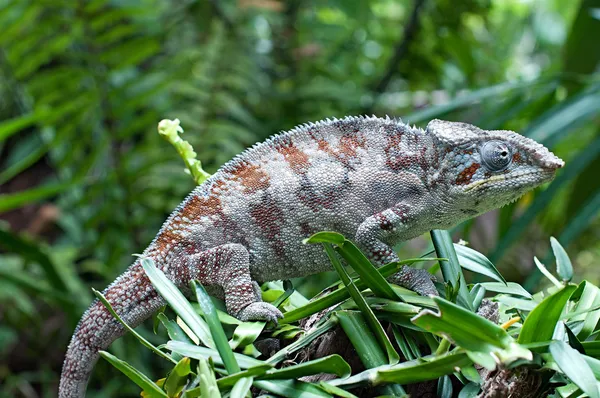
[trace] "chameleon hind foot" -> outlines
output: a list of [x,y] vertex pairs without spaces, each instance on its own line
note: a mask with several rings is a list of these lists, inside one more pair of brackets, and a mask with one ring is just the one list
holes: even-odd
[[277,323],[278,319],[283,317],[283,315],[279,309],[268,303],[264,302],[255,302],[250,304],[244,308],[237,314],[237,318],[243,321],[257,320],[262,321],[272,321]]

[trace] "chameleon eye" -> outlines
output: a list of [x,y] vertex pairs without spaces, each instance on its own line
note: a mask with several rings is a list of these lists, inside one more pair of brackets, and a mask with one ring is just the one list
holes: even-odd
[[499,141],[489,141],[482,146],[480,151],[483,164],[492,171],[501,171],[505,169],[510,165],[512,158],[512,152],[510,147],[506,143]]

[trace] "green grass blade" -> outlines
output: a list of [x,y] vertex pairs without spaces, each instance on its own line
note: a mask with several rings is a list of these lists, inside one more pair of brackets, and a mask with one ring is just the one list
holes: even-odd
[[445,282],[450,285],[455,292],[457,291],[457,303],[462,306],[474,312],[474,310],[465,279],[461,269],[455,249],[449,232],[444,230],[432,230],[430,233],[432,241],[438,257],[447,258],[449,261],[441,261],[440,265]]
[[323,231],[314,234],[308,238],[303,241],[304,244],[329,243],[337,245],[343,245],[347,239],[341,234],[336,232],[328,231]]
[[245,378],[252,378],[263,375],[273,367],[268,364],[264,364],[251,367],[246,370],[220,378],[217,382],[220,390],[226,390],[232,388],[240,379]]
[[583,341],[582,345],[587,355],[588,355],[595,358],[600,358],[600,341]]
[[65,191],[73,188],[74,186],[79,184],[79,181],[73,181],[61,182],[55,182],[49,183],[22,191],[14,193],[4,194],[0,194],[0,214],[23,206],[35,202],[55,196]]
[[532,81],[512,83],[503,83],[496,85],[482,88],[454,98],[447,103],[442,105],[428,107],[425,109],[413,113],[404,118],[408,122],[413,123],[417,123],[435,118],[473,103],[489,98],[498,98],[513,90],[521,90],[536,85],[553,83],[549,80],[545,80],[539,79]]
[[322,373],[334,374],[341,378],[348,377],[351,373],[351,369],[347,362],[340,356],[335,354],[313,360],[299,364],[279,369],[270,370],[263,376],[258,377],[259,380],[288,379],[298,379],[302,377]]
[[560,288],[564,285],[563,284],[555,278],[543,263],[535,256],[534,257],[534,263],[540,272],[557,287]]
[[437,396],[441,398],[452,398],[453,396],[453,390],[452,383],[448,375],[447,375],[440,377],[438,381],[437,392]]
[[582,356],[592,371],[594,375],[594,377],[598,380],[600,380],[600,360],[597,359],[587,355],[582,355]]
[[409,340],[410,337],[404,333],[402,328],[396,325],[392,325],[392,330],[396,341],[399,347],[404,358],[408,360],[413,360],[418,357],[411,348]]
[[[203,359],[212,358],[215,364],[222,366],[224,365],[219,353],[216,349],[198,346],[192,344],[176,341],[169,341],[166,346],[169,350],[194,359]],[[264,365],[267,363],[238,353],[234,353],[234,356],[240,368],[245,369],[251,368],[251,367]]]
[[513,295],[527,298],[531,299],[532,295],[520,285],[516,283],[512,282],[503,283],[493,282],[484,282],[479,284],[486,290],[493,292]]
[[568,224],[559,237],[559,239],[563,244],[567,245],[571,242],[590,225],[590,223],[597,219],[598,213],[598,208],[600,208],[600,190],[591,196],[591,199],[588,200],[583,207],[572,219]]
[[493,300],[502,304],[507,307],[507,310],[512,309],[516,309],[529,312],[533,310],[538,304],[538,302],[531,300],[526,300],[503,295],[498,295],[493,298]]
[[[375,368],[379,366],[388,364],[386,354],[373,334],[368,331],[369,327],[362,313],[357,311],[336,311],[335,316],[339,321],[340,325],[348,337],[351,343],[355,349],[359,358],[366,368]],[[395,396],[402,396],[406,394],[400,385],[394,385],[388,386],[381,392]]]
[[328,384],[327,382],[321,381],[319,384],[321,388],[322,388],[332,396],[346,398],[358,398],[358,397],[351,393],[338,387]]
[[[371,331],[386,352],[388,357],[388,363],[393,364],[399,362],[399,356],[393,347],[383,328],[366,302],[364,298],[351,279],[337,257],[330,243],[323,243],[326,252],[335,269],[338,273],[342,281],[347,288],[352,298],[364,316],[368,324]],[[362,333],[366,334],[369,332],[365,330]]]
[[476,398],[479,394],[479,392],[481,388],[479,384],[471,382],[464,386],[461,390],[458,396],[458,398]]
[[[276,300],[271,303],[274,306],[278,308],[296,291],[290,281],[284,281],[284,286],[285,290],[284,293],[279,296]],[[290,285],[287,288],[286,285]]]
[[551,147],[568,134],[596,115],[600,110],[600,92],[597,85],[592,87],[554,106],[532,123],[530,128],[522,134],[549,147]]
[[488,357],[497,358],[501,363],[508,364],[519,358],[531,360],[532,356],[530,351],[517,344],[504,329],[484,318],[440,297],[433,298],[438,306],[439,313],[435,313],[429,310],[425,310],[413,318],[413,323],[422,328],[437,335],[448,338],[458,346],[472,352],[483,354]]
[[209,361],[203,358],[199,358],[198,375],[200,379],[200,396],[203,398],[220,398],[221,396],[218,386],[216,382],[215,375],[213,369],[209,365]]
[[34,123],[39,119],[42,114],[41,110],[14,118],[9,120],[3,121],[0,125],[0,143],[16,133],[21,131]]
[[8,165],[5,169],[0,172],[0,186],[13,178],[37,162],[49,151],[50,145],[44,144],[36,148],[25,156],[19,159],[12,164]]
[[557,273],[561,278],[562,282],[568,282],[572,279],[573,275],[573,267],[570,259],[565,250],[557,240],[553,237],[551,237],[550,240],[553,252],[556,259],[557,267]]
[[[372,290],[375,295],[390,299],[400,300],[400,299],[387,281],[359,249],[350,241],[342,237],[342,235],[331,232],[323,232],[315,234],[311,237],[305,240],[305,243],[313,243],[334,244],[337,246],[337,250],[346,261],[359,275],[363,283]],[[343,238],[342,244],[339,240]]]
[[100,356],[106,360],[125,375],[142,389],[146,393],[149,398],[167,397],[167,394],[162,389],[146,376],[142,373],[126,362],[121,360],[120,359],[105,351],[99,351]]
[[254,386],[280,396],[288,398],[317,398],[330,397],[330,395],[322,389],[312,384],[296,380],[265,380],[259,381],[255,380],[253,384]]
[[234,331],[233,336],[230,342],[231,348],[235,350],[239,347],[243,347],[253,343],[260,335],[264,328],[266,323],[262,321],[257,321],[255,322],[242,322],[238,325]]
[[230,396],[232,398],[243,398],[247,396],[250,391],[252,384],[254,380],[252,377],[247,377],[238,380],[232,389]]
[[177,323],[167,318],[167,316],[162,312],[157,315],[157,317],[163,325],[167,331],[168,335],[171,340],[179,341],[192,344],[193,342],[185,333]]
[[156,267],[151,259],[147,258],[142,258],[141,263],[148,277],[154,286],[161,295],[180,317],[187,324],[200,340],[203,344],[211,348],[215,348],[215,344],[210,334],[209,328],[205,321],[201,319],[191,305],[175,285]]
[[549,345],[549,350],[558,366],[577,386],[591,398],[600,398],[600,392],[593,372],[583,356],[577,351],[561,341],[554,341]]
[[559,320],[564,307],[576,288],[574,285],[569,285],[547,297],[527,316],[519,335],[518,342],[521,344],[546,341],[552,338],[556,325]]
[[368,368],[373,368],[381,365],[388,364],[385,353],[372,333],[369,333],[369,327],[363,315],[357,311],[351,311],[343,310],[334,312],[336,318],[339,319],[340,325],[350,340],[363,364]]
[[0,247],[11,253],[16,253],[28,260],[40,265],[45,274],[46,278],[52,287],[63,292],[68,292],[67,285],[60,271],[45,249],[32,240],[24,236],[19,235],[10,231],[4,227],[0,225]]
[[586,339],[595,331],[599,321],[600,321],[600,309],[597,307],[600,306],[600,289],[588,281],[582,281],[578,287],[577,291],[572,296],[577,296],[579,292],[579,298],[572,314],[566,319],[570,319],[572,321],[582,321],[583,323],[581,329],[577,335],[577,338],[582,341]]
[[[350,297],[347,288],[344,286],[341,288],[316,299],[301,307],[285,313],[283,319],[278,322],[281,324],[290,323],[306,317],[325,309],[340,303]],[[378,269],[381,275],[385,278],[394,274],[399,271],[401,267],[410,264],[423,261],[443,261],[446,259],[440,258],[427,258],[416,258],[403,260],[396,263],[387,264]],[[429,303],[433,307],[433,302],[428,298],[416,295],[414,295],[416,302],[404,295],[402,300],[411,303],[418,304],[422,301]],[[356,286],[360,291],[367,287],[359,278],[355,282]]]
[[190,362],[189,358],[185,357],[180,360],[171,371],[167,377],[164,383],[164,389],[169,397],[174,397],[179,395],[187,382],[188,377],[191,373]]
[[167,354],[160,350],[138,333],[123,320],[114,310],[111,304],[107,300],[102,293],[94,289],[91,289],[96,296],[108,310],[115,319],[123,325],[125,329],[140,341],[142,345],[146,347],[162,358],[175,364],[178,362],[172,358]]
[[386,383],[406,384],[438,379],[440,377],[452,374],[461,368],[473,364],[465,352],[444,355],[437,357],[431,356],[390,366],[383,366],[367,370],[358,374],[345,379],[338,379],[329,381],[328,383],[342,388],[349,389],[370,384],[375,385]]
[[506,284],[506,281],[501,274],[489,259],[477,251],[463,245],[454,244],[454,248],[458,257],[459,262],[462,267],[470,271],[478,273],[489,277],[499,282]]
[[194,281],[191,282],[192,290],[195,292],[197,299],[209,328],[216,347],[223,361],[225,367],[229,374],[240,372],[240,368],[236,361],[229,343],[218,317],[217,312],[210,298],[201,284]]

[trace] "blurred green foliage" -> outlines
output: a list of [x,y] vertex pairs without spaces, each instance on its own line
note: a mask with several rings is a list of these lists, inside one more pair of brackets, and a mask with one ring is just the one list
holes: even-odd
[[[179,118],[200,159],[209,172],[253,143],[302,122],[361,113],[390,114],[421,125],[435,117],[471,122],[485,128],[512,129],[539,140],[565,159],[567,165],[552,184],[501,210],[464,225],[456,232],[497,263],[508,280],[522,281],[531,289],[541,278],[532,261],[533,253],[546,260],[550,249],[547,238],[552,233],[569,250],[578,276],[597,282],[600,193],[600,78],[599,72],[600,0],[463,0],[330,0],[323,2],[304,0],[194,0],[178,1],[154,0],[0,0],[0,396],[54,396],[63,353],[76,321],[92,298],[89,287],[103,288],[131,262],[131,253],[141,252],[173,209],[193,187],[193,181],[184,173],[176,152],[156,133],[156,124],[163,118]],[[91,386],[103,385],[103,392],[88,396],[104,397],[133,392],[106,376],[115,370],[101,362]],[[152,363],[125,339],[113,345],[114,352],[143,371]],[[156,337],[141,330],[150,341]]]

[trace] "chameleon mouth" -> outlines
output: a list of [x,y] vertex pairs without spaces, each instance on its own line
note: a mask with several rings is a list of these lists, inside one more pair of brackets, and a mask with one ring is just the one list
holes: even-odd
[[[554,170],[541,169],[536,171],[524,172],[517,174],[505,174],[495,175],[485,179],[468,184],[465,189],[467,192],[486,187],[492,184],[502,182],[508,182],[521,181],[524,183],[512,188],[529,187],[534,187],[550,181],[554,178],[555,175]],[[535,176],[535,178],[527,178],[527,177]]]

